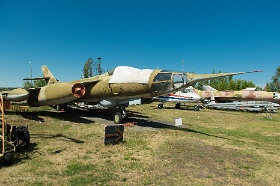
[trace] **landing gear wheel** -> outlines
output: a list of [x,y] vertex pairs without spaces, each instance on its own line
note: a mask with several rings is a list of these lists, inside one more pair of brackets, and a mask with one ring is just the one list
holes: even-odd
[[200,110],[200,106],[198,105],[197,104],[194,108],[195,111],[199,111]]
[[181,106],[180,103],[176,103],[175,107],[176,109],[180,109]]
[[16,128],[14,132],[13,130],[13,135],[15,139],[16,151],[19,152],[21,150],[26,150],[28,147],[30,143],[30,135],[28,130],[27,127],[23,126],[20,126]]
[[62,104],[58,105],[55,105],[54,107],[56,111],[59,111],[66,110],[67,106],[67,104]]
[[3,157],[2,156],[1,162],[4,166],[8,166],[12,164],[13,156],[12,157],[12,152],[6,152]]
[[55,110],[57,111],[61,111],[62,110],[61,105],[55,105]]
[[120,113],[122,112],[116,112],[114,115],[114,123],[117,124],[121,124],[123,122],[124,118],[122,114]]
[[163,104],[158,104],[158,108],[161,109],[163,108]]

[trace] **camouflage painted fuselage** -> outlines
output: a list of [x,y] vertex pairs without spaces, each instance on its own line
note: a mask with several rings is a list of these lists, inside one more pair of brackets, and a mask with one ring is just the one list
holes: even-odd
[[78,101],[89,102],[98,102],[103,99],[109,99],[107,98],[118,100],[137,97],[151,97],[152,95],[151,89],[154,76],[156,75],[158,71],[153,71],[151,75],[150,74],[149,82],[145,84],[146,83],[129,83],[131,82],[123,83],[109,83],[110,80],[112,76],[110,74],[106,74],[82,80],[75,81],[75,83],[82,83],[90,81],[96,81],[96,82],[85,86],[86,90],[85,95],[77,100]]
[[[215,99],[215,101],[219,102],[238,101],[272,101],[277,102],[274,98],[274,93],[272,92],[261,91],[249,90],[242,90],[238,91],[219,91],[213,92]],[[210,98],[212,94],[210,91],[202,91],[196,90],[196,93],[200,95],[201,97],[206,98]]]

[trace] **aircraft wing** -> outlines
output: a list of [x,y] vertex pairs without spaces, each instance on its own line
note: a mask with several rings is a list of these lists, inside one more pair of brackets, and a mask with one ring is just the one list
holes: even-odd
[[15,88],[17,89],[12,89],[14,90],[0,92],[0,94],[2,94],[5,99],[11,101],[19,102],[23,101],[27,99],[29,95],[29,92],[27,90],[20,88]]
[[87,80],[83,81],[83,79],[80,83],[86,86],[90,84],[94,84],[102,80]]
[[262,72],[262,70],[252,70],[254,71],[242,72],[225,73],[211,74],[199,74],[191,73],[187,73],[188,79],[188,83],[189,85],[193,85],[198,82],[201,81],[209,80],[214,79],[221,77],[231,76],[236,75],[250,73],[258,72]]

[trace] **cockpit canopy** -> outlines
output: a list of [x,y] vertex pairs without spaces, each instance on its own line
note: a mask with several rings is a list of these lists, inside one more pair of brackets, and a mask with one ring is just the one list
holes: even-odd
[[183,88],[187,83],[187,75],[183,73],[177,72],[166,71],[162,71],[158,73],[154,78],[152,86],[152,91],[154,95],[159,95],[171,92]]

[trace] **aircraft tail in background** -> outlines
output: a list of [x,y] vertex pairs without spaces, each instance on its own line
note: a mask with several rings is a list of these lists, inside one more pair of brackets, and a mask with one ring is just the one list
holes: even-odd
[[57,80],[53,75],[46,65],[44,65],[41,67],[42,71],[43,74],[45,79],[46,79],[47,83],[48,84],[52,84],[58,82]]
[[218,91],[214,88],[208,85],[203,85],[203,90],[206,91],[216,92]]

